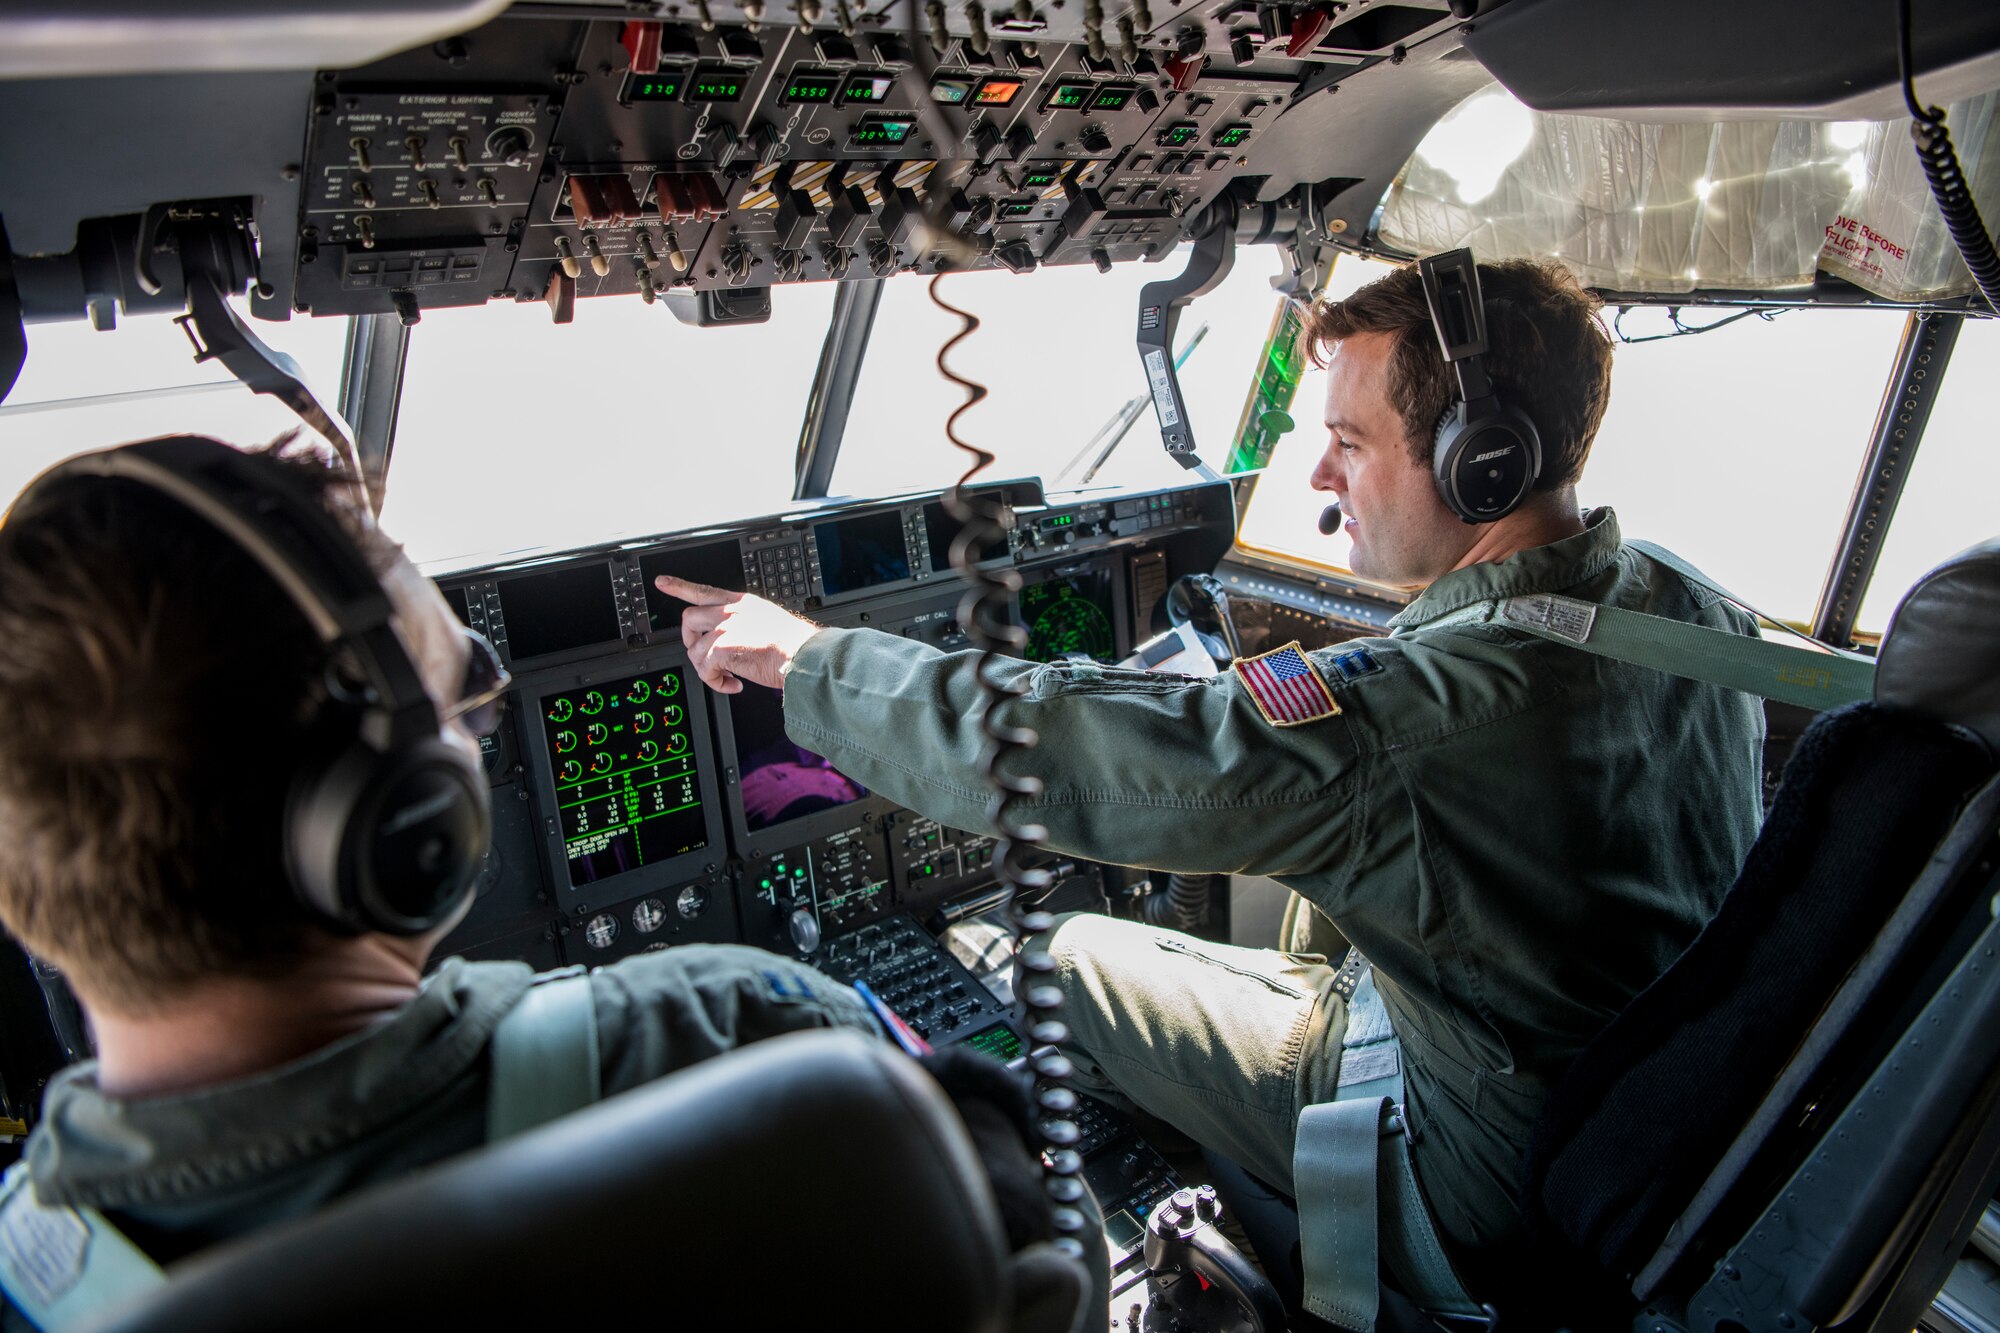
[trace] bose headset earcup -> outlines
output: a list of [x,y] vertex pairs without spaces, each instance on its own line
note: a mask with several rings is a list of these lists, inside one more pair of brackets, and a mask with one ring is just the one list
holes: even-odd
[[1469,421],[1466,403],[1454,403],[1440,419],[1434,434],[1434,472],[1440,495],[1449,508],[1467,523],[1491,522],[1507,515],[1527,499],[1541,470],[1541,451],[1538,433],[1526,414],[1494,397],[1484,400],[1485,412]]
[[1467,248],[1420,259],[1418,270],[1442,353],[1456,375],[1459,400],[1444,411],[1433,429],[1433,472],[1441,500],[1467,524],[1492,522],[1512,512],[1528,498],[1541,474],[1542,451],[1538,432],[1528,415],[1501,397],[1486,374],[1483,359],[1488,350],[1484,305],[1474,258]]
[[420,934],[455,918],[474,889],[477,871],[490,839],[490,808],[485,777],[460,750],[436,736],[382,754],[356,741],[323,768],[299,774],[288,803],[285,840],[293,883],[305,903],[332,924],[350,931],[372,930],[401,935]]

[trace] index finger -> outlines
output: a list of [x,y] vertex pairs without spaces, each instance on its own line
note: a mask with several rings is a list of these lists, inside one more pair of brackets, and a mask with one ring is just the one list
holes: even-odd
[[663,574],[656,577],[654,584],[659,591],[697,606],[715,606],[728,604],[740,600],[744,594],[680,579],[670,575]]

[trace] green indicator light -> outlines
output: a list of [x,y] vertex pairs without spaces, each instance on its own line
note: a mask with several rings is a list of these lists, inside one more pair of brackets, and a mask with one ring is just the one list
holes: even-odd
[[1212,140],[1215,146],[1223,148],[1234,148],[1246,141],[1252,131],[1248,124],[1231,124],[1217,131]]
[[1162,147],[1178,148],[1194,142],[1199,133],[1199,128],[1193,122],[1179,122],[1167,127],[1156,135],[1156,145]]

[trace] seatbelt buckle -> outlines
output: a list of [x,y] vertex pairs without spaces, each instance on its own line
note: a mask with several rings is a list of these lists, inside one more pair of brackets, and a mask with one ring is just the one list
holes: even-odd
[[1405,1104],[1397,1103],[1391,1105],[1385,1128],[1390,1132],[1400,1131],[1408,1144],[1413,1147],[1418,1141],[1418,1137],[1414,1131]]

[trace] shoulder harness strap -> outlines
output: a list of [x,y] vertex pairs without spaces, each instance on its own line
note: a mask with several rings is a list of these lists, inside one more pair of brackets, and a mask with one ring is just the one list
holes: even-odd
[[488,1142],[497,1142],[573,1112],[600,1099],[600,1055],[592,987],[586,970],[577,966],[542,975],[495,1029],[490,1048],[491,1081],[488,1105]]
[[[1553,594],[1534,594],[1504,599],[1499,614],[1509,624],[1538,637],[1612,659],[1817,710],[1872,698],[1875,666],[1872,659],[1837,650],[1802,635],[1808,649],[1623,608],[1612,607]],[[1628,545],[1687,579],[1756,616],[1798,634],[1710,581],[1682,559],[1650,543],[1632,542]]]
[[96,1209],[44,1206],[37,1197],[24,1162],[11,1166],[0,1181],[0,1291],[36,1328],[53,1333],[94,1320],[100,1313],[159,1288],[167,1281],[161,1269]]

